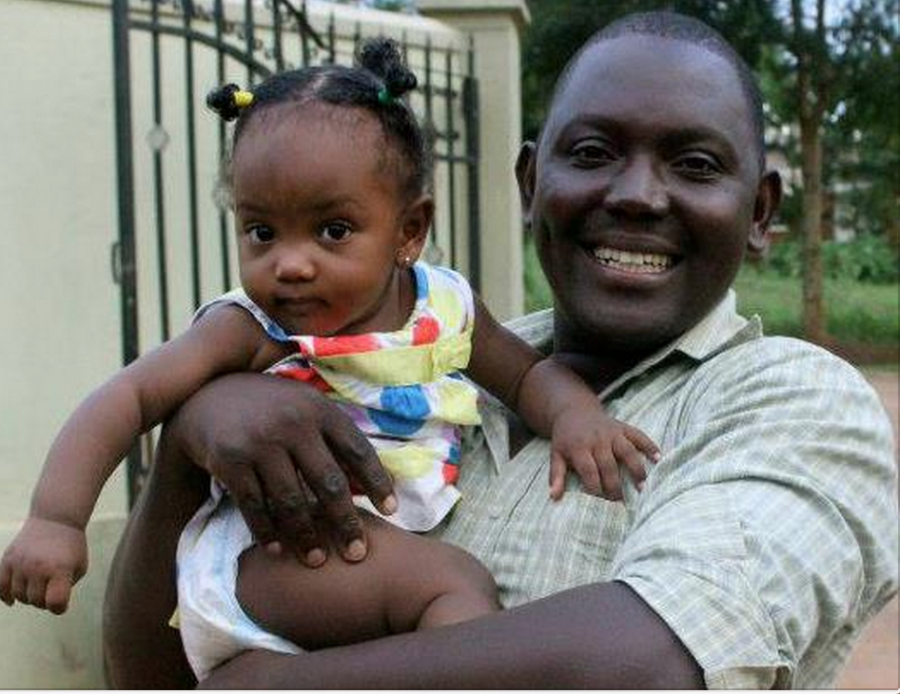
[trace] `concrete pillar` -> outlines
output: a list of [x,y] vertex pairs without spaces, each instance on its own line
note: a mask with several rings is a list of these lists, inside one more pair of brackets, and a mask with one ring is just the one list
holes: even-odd
[[520,315],[524,307],[521,211],[512,168],[521,142],[520,40],[522,32],[531,19],[525,0],[417,0],[416,6],[423,15],[439,20],[473,37],[475,50],[475,74],[478,79],[481,118],[480,135],[481,281],[481,295],[496,317],[504,319]]

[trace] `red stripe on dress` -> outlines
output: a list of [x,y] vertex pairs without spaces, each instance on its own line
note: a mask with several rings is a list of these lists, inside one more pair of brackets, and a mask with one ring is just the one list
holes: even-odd
[[316,371],[309,367],[295,366],[284,366],[278,368],[272,372],[277,376],[306,383],[311,386],[324,393],[331,392],[333,389]]

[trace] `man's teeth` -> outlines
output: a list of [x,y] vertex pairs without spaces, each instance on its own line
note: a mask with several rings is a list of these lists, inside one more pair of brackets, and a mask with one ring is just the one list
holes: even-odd
[[603,247],[599,247],[593,250],[594,257],[603,265],[626,271],[638,273],[660,273],[672,265],[672,256],[652,253],[643,253],[624,251]]

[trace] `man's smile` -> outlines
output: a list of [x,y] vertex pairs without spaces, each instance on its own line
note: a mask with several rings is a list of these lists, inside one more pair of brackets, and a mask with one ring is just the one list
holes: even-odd
[[601,265],[625,272],[640,274],[658,274],[664,272],[677,261],[673,255],[650,252],[630,251],[604,246],[598,246],[590,249],[590,253]]

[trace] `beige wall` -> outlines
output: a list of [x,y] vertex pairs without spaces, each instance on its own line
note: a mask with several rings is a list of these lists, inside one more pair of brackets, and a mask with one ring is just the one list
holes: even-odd
[[[0,137],[3,153],[0,168],[0,288],[4,333],[0,343],[0,547],[8,545],[26,512],[29,498],[49,442],[71,408],[120,364],[118,294],[109,272],[110,245],[116,236],[113,184],[111,63],[109,18],[107,7],[22,0],[0,1],[0,83],[4,84],[6,107],[0,109]],[[105,491],[90,531],[92,572],[80,587],[71,612],[61,618],[18,606],[12,610],[0,604],[0,687],[102,687],[99,665],[99,605],[108,562],[125,510],[124,478],[118,474]]]
[[[111,135],[113,131],[108,15],[102,8],[18,0],[0,2],[0,83],[4,84],[6,107],[0,109],[0,133],[3,141],[0,163],[0,283],[4,337],[0,341],[0,521],[22,518],[48,442],[73,405],[119,364],[118,292],[109,275],[110,245],[115,238]],[[106,510],[122,510],[114,498],[104,498]],[[120,485],[114,485],[114,497],[121,497]]]
[[[120,365],[119,293],[110,272],[110,249],[118,234],[115,180],[111,21],[108,0],[0,0],[0,82],[4,90],[0,119],[0,318],[5,326],[0,351],[0,550],[9,543],[27,512],[29,498],[50,441],[72,408]],[[77,589],[70,612],[60,618],[28,608],[0,606],[0,688],[102,687],[99,627],[105,574],[126,513],[124,476],[120,470],[106,487],[89,530],[92,569]],[[485,251],[486,300],[503,318],[521,312],[521,265],[518,259],[518,207],[511,197],[511,166],[518,143],[518,37],[504,19],[497,46],[476,33],[483,122],[481,135],[485,157],[481,173],[483,232],[502,240],[493,253]],[[149,92],[138,82],[134,92],[138,243],[140,275],[142,348],[158,341],[151,190],[147,177],[150,150],[144,142],[149,125]],[[383,32],[418,42],[430,35],[435,45],[468,46],[468,32],[478,28],[425,18],[376,13],[312,1],[308,3],[316,28],[323,28],[332,9],[338,13],[338,34],[351,35],[360,21],[365,34]],[[173,164],[167,194],[173,303],[172,326],[175,333],[187,323],[192,309],[189,301],[184,177]],[[204,296],[219,292],[222,281],[215,249],[213,190],[217,162],[210,120],[198,113],[201,216],[204,227]],[[170,140],[165,156],[174,163],[184,159],[184,116],[174,112],[169,118]],[[211,58],[197,56],[199,99],[214,81]],[[145,74],[149,55],[146,39],[134,38],[133,71]],[[183,61],[181,52],[163,57],[168,70],[177,76]],[[184,91],[178,78],[166,84],[167,96],[176,101]],[[506,84],[502,101],[484,93]],[[437,191],[446,186],[446,171],[437,171]],[[490,78],[490,71],[514,70],[509,76]],[[413,55],[413,67],[421,70],[420,58]]]

